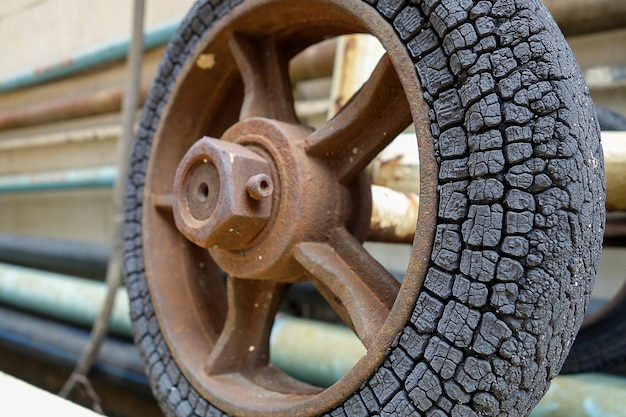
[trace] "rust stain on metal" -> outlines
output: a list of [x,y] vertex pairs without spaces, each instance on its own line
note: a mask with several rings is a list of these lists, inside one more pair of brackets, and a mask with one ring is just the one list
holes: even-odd
[[68,58],[63,60],[52,65],[41,67],[35,68],[34,71],[35,75],[38,75],[46,73],[52,70],[66,67],[71,66],[74,62],[72,58]]

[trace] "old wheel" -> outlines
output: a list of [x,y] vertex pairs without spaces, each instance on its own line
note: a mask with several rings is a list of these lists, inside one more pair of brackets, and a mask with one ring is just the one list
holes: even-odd
[[[145,108],[135,148],[128,188],[126,232],[126,271],[136,338],[157,396],[167,415],[372,415],[525,415],[545,392],[547,381],[558,372],[582,317],[600,252],[603,218],[602,163],[595,118],[579,72],[555,26],[538,1],[462,1],[253,0],[198,2],[169,47]],[[327,390],[292,379],[269,364],[269,330],[288,286],[309,279],[367,348],[367,355],[343,378]],[[421,166],[420,211],[409,267],[401,285],[361,247],[369,232],[371,196],[364,166],[411,122],[415,126]],[[294,111],[287,66],[290,58],[312,44],[337,35],[365,32],[376,36],[387,51],[367,83],[337,115],[316,131],[300,123]]]

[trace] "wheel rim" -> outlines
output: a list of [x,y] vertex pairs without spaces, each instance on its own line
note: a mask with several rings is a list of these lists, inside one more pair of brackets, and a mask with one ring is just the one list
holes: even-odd
[[[328,1],[309,2],[265,0],[240,5],[206,34],[189,65],[181,70],[167,107],[162,112],[147,171],[142,224],[146,275],[153,304],[165,341],[187,380],[212,403],[233,415],[315,415],[329,410],[356,390],[384,360],[384,354],[407,321],[420,288],[430,256],[435,225],[437,169],[429,133],[428,111],[411,61],[388,24],[367,5]],[[269,366],[269,334],[279,303],[289,284],[309,278],[331,305],[364,342],[368,352],[350,372],[330,388],[322,390],[300,382]],[[369,193],[363,191],[368,185],[361,172],[370,160],[412,121],[416,127],[422,175],[420,182],[420,212],[409,266],[402,286],[360,246],[369,225]],[[388,52],[364,87],[338,115],[316,131],[300,125],[294,111],[287,70],[289,59],[306,47],[333,35],[368,32],[377,37]],[[230,275],[224,285],[221,270]]]

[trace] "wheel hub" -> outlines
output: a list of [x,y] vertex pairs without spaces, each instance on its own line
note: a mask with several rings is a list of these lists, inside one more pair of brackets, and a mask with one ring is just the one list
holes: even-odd
[[293,248],[297,243],[305,241],[325,241],[329,230],[345,223],[350,216],[351,204],[350,190],[339,183],[327,165],[305,152],[305,138],[312,132],[309,128],[261,118],[253,118],[238,123],[227,131],[220,140],[204,137],[194,144],[180,162],[174,181],[174,215],[177,227],[186,237],[198,245],[207,249],[220,267],[229,274],[240,278],[263,279],[286,282],[302,281],[301,267],[293,258]]
[[229,249],[242,249],[263,229],[269,218],[272,203],[270,197],[273,191],[269,165],[264,159],[242,146],[224,141],[203,137],[192,146],[181,162],[177,171],[174,184],[175,190],[174,214],[177,227],[187,238],[202,247],[219,247]]

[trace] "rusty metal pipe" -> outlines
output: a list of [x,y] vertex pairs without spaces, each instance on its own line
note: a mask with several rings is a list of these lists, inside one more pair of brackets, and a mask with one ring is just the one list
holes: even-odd
[[[0,131],[55,122],[65,120],[117,112],[121,109],[121,103],[124,92],[124,88],[111,88],[76,97],[63,98],[33,105],[0,113]],[[290,75],[294,83],[310,79],[332,75],[334,57],[337,44],[336,40],[329,40],[309,48],[294,58],[290,64]],[[146,84],[141,87],[140,104],[144,103],[150,86]]]
[[330,39],[313,46],[304,51],[291,60],[289,70],[290,78],[293,83],[318,78],[332,76],[333,70],[333,64],[336,52],[337,44],[337,39]]
[[565,36],[572,36],[612,30],[622,28],[626,28],[626,2],[622,0],[543,0],[544,4],[551,13]]
[[[0,131],[55,122],[65,120],[117,112],[121,109],[121,104],[124,93],[124,88],[112,88],[100,91],[76,97],[64,98],[42,103],[19,109],[8,111],[0,114]],[[149,88],[148,84],[141,86],[140,103],[144,102]]]

